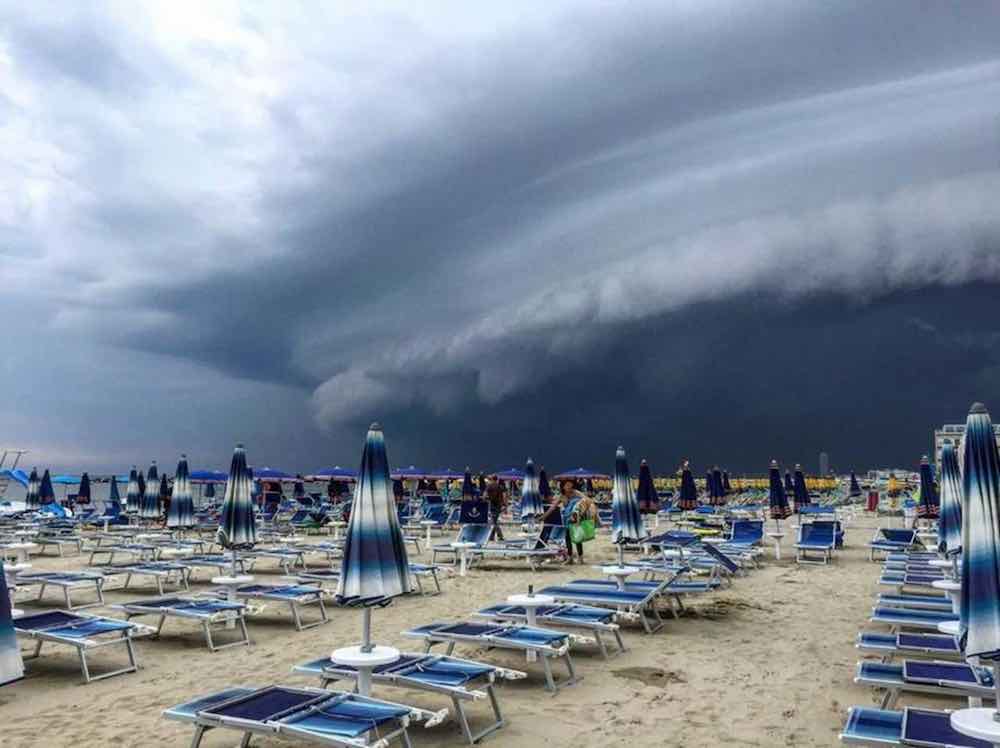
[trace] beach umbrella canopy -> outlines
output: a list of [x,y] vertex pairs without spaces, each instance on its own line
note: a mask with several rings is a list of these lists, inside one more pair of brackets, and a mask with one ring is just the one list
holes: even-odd
[[282,470],[265,466],[263,467],[253,467],[253,474],[255,479],[262,480],[291,481],[295,481],[295,476],[287,472]]
[[461,491],[462,500],[470,499],[477,495],[478,492],[473,482],[470,469],[467,467],[464,473]]
[[732,492],[732,486],[730,481],[730,477],[728,471],[723,471],[722,475],[723,485],[723,493],[727,495]]
[[304,483],[302,479],[298,476],[297,476],[293,486],[292,494],[293,498],[297,500],[305,498],[305,492]]
[[31,509],[37,508],[40,504],[40,480],[37,472],[37,468],[32,468],[25,498],[25,504],[26,508]]
[[167,527],[176,528],[186,528],[194,526],[196,522],[194,515],[193,499],[186,455],[182,455],[175,473],[173,490],[167,516]]
[[215,498],[216,495],[215,484],[214,482],[212,483],[207,483],[204,488],[203,496],[206,498]]
[[538,481],[533,460],[528,458],[524,472],[522,487],[520,514],[522,520],[532,519],[544,514],[544,508],[539,490]]
[[561,473],[555,476],[555,480],[560,481],[569,479],[576,480],[609,479],[608,475],[594,470],[582,467],[577,468]]
[[796,513],[804,506],[808,506],[810,502],[808,491],[806,485],[804,476],[800,465],[796,465],[794,473],[793,484],[793,494]]
[[194,483],[224,483],[228,477],[227,473],[219,471],[205,470],[197,470],[189,472],[189,480]]
[[862,492],[856,476],[853,470],[850,475],[850,482],[849,495],[852,497],[860,496]]
[[154,460],[148,470],[145,483],[145,490],[141,497],[139,514],[142,519],[156,519],[160,517],[159,491],[160,487],[159,477],[156,463]]
[[144,497],[146,490],[146,481],[142,471],[137,469],[137,476],[139,497],[140,497],[139,504],[139,508],[141,511],[142,498]]
[[109,516],[118,516],[121,512],[122,508],[118,485],[118,482],[115,476],[111,476],[109,488],[109,497],[105,509],[105,514]]
[[55,496],[50,474],[48,469],[46,469],[40,482],[38,502],[41,507],[55,502]]
[[506,468],[494,473],[498,480],[509,481],[522,481],[525,477],[525,471],[518,468]]
[[130,471],[126,492],[126,511],[131,513],[139,511],[141,503],[141,495],[138,480],[138,471],[134,465]]
[[161,476],[159,487],[159,498],[161,501],[166,499],[170,497],[171,492],[167,478],[166,473]]
[[679,508],[685,510],[694,510],[698,505],[697,490],[689,464],[685,462],[682,469],[678,499],[676,503]]
[[986,408],[980,403],[974,403],[967,418],[963,449],[962,562],[960,618],[961,642],[965,657],[977,656],[984,659],[997,659],[1000,655],[1000,462],[992,423]]
[[242,444],[238,444],[235,448],[226,485],[224,499],[220,517],[220,522],[216,535],[217,542],[225,548],[234,550],[251,546],[256,543],[256,530],[253,503],[251,499],[251,472],[247,466],[245,450]]
[[940,516],[938,526],[938,550],[948,556],[954,556],[960,553],[962,548],[962,480],[954,445],[945,444],[942,451],[940,471]]
[[76,485],[80,483],[80,478],[76,476],[64,474],[59,474],[61,475],[52,476],[51,481],[54,485]]
[[91,487],[89,475],[86,471],[81,475],[77,495],[77,503],[90,503],[91,499]]
[[341,571],[336,598],[343,603],[368,605],[411,592],[411,583],[406,550],[391,487],[384,436],[380,424],[374,423],[370,427],[366,437],[352,509],[344,543]]
[[424,478],[428,475],[426,471],[413,465],[396,469],[391,472],[390,477],[394,479],[411,480],[419,480]]
[[646,460],[642,460],[640,466],[637,491],[636,496],[640,513],[645,514],[654,514],[658,512],[660,508],[659,496],[655,488],[650,469]]
[[918,516],[932,519],[938,517],[940,508],[939,500],[932,470],[927,455],[922,458],[920,465],[920,501],[917,508]]
[[553,494],[545,468],[543,466],[539,473],[539,494],[544,499],[550,498]]
[[726,503],[725,494],[721,470],[716,466],[711,473],[711,490],[710,494],[712,499],[711,503],[714,505],[723,505]]
[[619,562],[621,562],[622,545],[626,543],[635,543],[645,537],[645,531],[635,493],[633,489],[624,448],[619,446],[616,451],[614,476],[612,492],[612,521],[611,534],[612,542],[619,545]]
[[477,478],[477,483],[480,495],[485,494],[486,488],[486,477],[484,473],[480,473]]
[[793,480],[790,472],[786,470],[784,474],[784,487],[787,495],[788,494],[794,495],[795,488]]
[[791,512],[779,468],[776,460],[772,460],[769,469],[769,499],[770,517],[776,520],[784,519],[790,516]]
[[446,481],[463,479],[464,473],[453,470],[449,468],[444,468],[433,471],[429,476],[431,478],[435,480],[444,480]]
[[338,466],[331,467],[320,470],[311,477],[317,480],[344,481],[352,481],[356,479],[357,475],[356,471]]

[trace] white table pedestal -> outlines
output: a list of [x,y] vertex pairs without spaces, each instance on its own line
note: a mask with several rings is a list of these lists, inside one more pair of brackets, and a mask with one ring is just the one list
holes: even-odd
[[364,652],[359,645],[334,650],[330,659],[336,664],[354,668],[358,671],[357,691],[361,696],[370,697],[371,689],[371,672],[376,667],[392,663],[398,660],[400,656],[399,650],[386,646],[373,646],[370,652]]
[[986,741],[1000,747],[1000,722],[995,717],[998,711],[994,708],[970,708],[956,711],[951,714],[950,721],[951,726],[955,731],[967,736]]
[[432,520],[424,520],[419,523],[425,527],[426,532],[425,545],[425,551],[431,551],[432,547],[432,535],[431,533],[432,529],[437,523]]
[[[525,609],[526,621],[529,626],[537,626],[537,608],[539,607],[555,605],[555,598],[547,595],[529,594],[516,594],[508,597],[507,602],[512,605],[523,607]],[[538,655],[533,651],[529,651],[526,656],[528,662],[534,662]]]
[[785,532],[775,531],[765,533],[774,543],[774,552],[775,560],[781,560],[781,542],[785,535]]
[[628,577],[641,570],[635,567],[623,566],[606,566],[600,567],[601,572],[607,576],[614,578],[618,589],[625,590],[625,582]]
[[17,564],[23,564],[29,562],[29,553],[38,547],[37,544],[30,542],[15,542],[7,545],[6,550],[14,551]]
[[960,597],[961,583],[948,579],[950,580],[935,580],[931,586],[935,589],[943,590],[947,593],[952,605],[952,612],[956,614],[960,614]]
[[459,577],[465,577],[467,573],[468,551],[471,548],[475,547],[476,543],[462,542],[453,542],[449,546],[454,549],[458,555],[460,564],[459,573]]
[[[254,581],[253,575],[237,575],[235,576],[219,576],[211,579],[212,584],[226,588],[227,595],[226,598],[228,602],[238,602],[236,591],[238,587],[249,584]],[[234,616],[228,615],[225,625],[226,629],[235,629],[236,625],[236,620]]]

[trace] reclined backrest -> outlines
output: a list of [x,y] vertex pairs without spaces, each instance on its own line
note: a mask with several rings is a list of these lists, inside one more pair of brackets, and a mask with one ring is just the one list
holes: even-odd
[[733,542],[744,543],[756,543],[761,541],[763,537],[763,520],[738,520],[733,523],[731,539]]

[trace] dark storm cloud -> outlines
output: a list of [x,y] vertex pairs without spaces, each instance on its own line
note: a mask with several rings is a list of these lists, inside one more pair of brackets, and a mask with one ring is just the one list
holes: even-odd
[[[886,403],[880,416],[907,422],[920,407],[831,351],[880,337],[898,359],[897,341],[919,342],[914,365],[943,378],[933,365],[944,353],[960,361],[969,380],[989,391],[990,346],[963,345],[951,318],[932,321],[943,309],[976,306],[953,287],[1000,281],[997,155],[1000,69],[995,40],[1000,21],[995,4],[777,3],[702,3],[616,7],[558,4],[471,10],[463,4],[421,12],[387,6],[356,17],[306,4],[298,12],[267,8],[227,17],[202,8],[63,18],[60,13],[3,24],[0,59],[14,74],[8,98],[16,115],[0,131],[20,154],[0,161],[2,183],[24,187],[0,217],[0,262],[14,285],[32,288],[36,304],[18,315],[41,339],[151,354],[176,363],[207,402],[236,381],[287,407],[297,397],[333,435],[324,439],[306,422],[299,430],[307,455],[291,451],[261,418],[259,436],[280,457],[321,464],[331,449],[356,450],[356,431],[375,416],[396,426],[399,459],[523,459],[524,453],[596,460],[617,441],[644,441],[671,461],[680,453],[752,467],[778,451],[820,443],[834,453],[882,447],[885,441],[848,433],[842,414],[859,400]],[[772,349],[757,329],[764,324],[777,335],[828,339],[794,356],[792,345]],[[145,356],[138,378],[151,398],[163,392],[164,373]],[[908,317],[894,311],[911,298],[923,300]],[[185,432],[167,419],[166,439]]]

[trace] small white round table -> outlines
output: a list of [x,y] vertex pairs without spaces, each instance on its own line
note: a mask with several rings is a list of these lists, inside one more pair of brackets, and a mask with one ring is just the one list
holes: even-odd
[[430,551],[432,548],[432,536],[431,534],[432,528],[438,523],[433,520],[423,520],[419,523],[426,528],[425,550]]
[[986,741],[995,745],[1000,745],[1000,722],[996,718],[997,712],[996,708],[969,708],[959,710],[952,713],[950,719],[951,726],[955,731],[967,736]]
[[775,560],[781,560],[781,541],[785,536],[785,532],[776,531],[766,532],[768,537],[772,539],[774,543],[774,548]]
[[460,564],[459,577],[466,577],[467,570],[468,550],[476,545],[475,543],[467,542],[451,542],[450,547],[454,549],[458,555]]
[[15,608],[11,608],[11,612],[12,618],[18,618],[24,615],[24,611],[20,609]]
[[[554,605],[556,601],[554,597],[538,594],[513,594],[506,599],[509,604],[519,606],[525,608],[526,621],[529,626],[533,626],[537,625],[537,607]],[[533,650],[527,653],[527,662],[535,662],[537,655]]]
[[[219,576],[211,579],[212,584],[226,588],[227,593],[226,598],[228,602],[237,602],[238,600],[236,593],[237,588],[241,586],[246,585],[254,581],[253,575],[236,575],[234,576]],[[225,629],[235,629],[236,624],[236,620],[234,616],[228,615],[226,619]]]
[[613,565],[615,566],[607,566],[599,567],[602,573],[615,579],[616,584],[619,590],[625,590],[625,580],[631,575],[641,570],[635,567]]
[[944,590],[951,601],[952,608],[952,612],[956,614],[960,613],[960,597],[961,583],[949,579],[944,580],[937,580],[933,581],[931,586],[935,589]]
[[333,540],[336,541],[340,539],[341,530],[347,526],[347,523],[340,520],[335,520],[330,523],[334,531],[333,536]]
[[37,544],[30,542],[15,542],[7,545],[5,550],[14,551],[17,563],[27,563],[29,560],[29,553],[38,547]]
[[950,620],[938,624],[937,628],[940,633],[954,636],[958,636],[960,633],[960,624],[958,620]]
[[337,664],[354,668],[358,671],[357,692],[362,696],[370,696],[371,688],[371,672],[376,667],[392,663],[398,660],[400,656],[399,650],[386,646],[373,646],[369,652],[362,651],[360,644],[335,650],[331,655],[331,660]]

